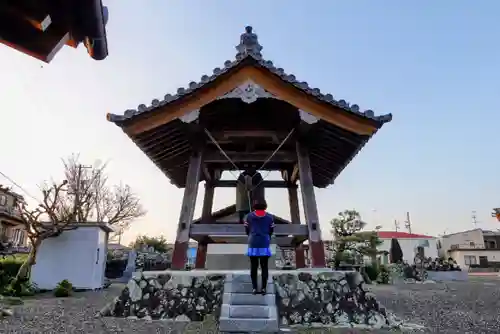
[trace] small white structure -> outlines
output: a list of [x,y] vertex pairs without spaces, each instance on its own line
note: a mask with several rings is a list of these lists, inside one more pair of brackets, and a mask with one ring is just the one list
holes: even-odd
[[74,288],[83,289],[98,289],[103,287],[105,278],[105,271],[108,239],[109,233],[113,231],[110,227],[104,224],[92,223],[84,223],[86,224],[70,225],[76,229],[64,231],[60,236],[44,240],[41,245],[38,251],[36,263],[32,269],[31,278],[32,282],[36,284],[38,288],[50,290],[54,289],[58,283],[65,279],[72,283]]
[[[416,254],[417,247],[423,247],[425,257],[434,259],[438,257],[437,238],[432,236],[416,234],[412,234],[404,232],[388,231],[377,231],[380,240],[384,243],[377,247],[379,251],[384,251],[389,252],[391,247],[391,239],[397,239],[401,247],[403,254],[403,260],[411,264],[414,262],[414,258]],[[379,255],[381,264],[389,264],[390,260],[388,255]]]

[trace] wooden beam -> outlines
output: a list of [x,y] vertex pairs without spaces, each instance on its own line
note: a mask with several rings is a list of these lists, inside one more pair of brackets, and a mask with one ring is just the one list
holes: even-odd
[[[231,160],[237,164],[241,162],[264,162],[270,158],[273,153],[272,151],[241,152],[227,151],[225,152]],[[207,152],[204,161],[207,163],[223,163],[228,162],[228,159],[220,152]],[[270,161],[289,162],[293,162],[297,161],[296,155],[294,153],[286,152],[277,152]]]
[[[235,237],[240,236],[246,236],[244,226],[240,224],[223,224],[219,223],[211,224],[202,224],[191,224],[189,236],[194,239],[204,236]],[[281,224],[275,226],[274,235],[277,236],[308,236],[308,228],[306,225],[290,224]]]
[[29,24],[38,30],[45,31],[52,24],[52,19],[48,12],[47,8],[42,8],[44,4],[37,1],[36,9],[26,6],[27,2],[23,1],[4,1],[3,4],[0,0],[0,14],[7,15],[14,17]]
[[202,210],[202,222],[207,221],[211,219],[211,217],[213,206],[215,187],[209,182],[205,182],[205,190],[203,203]]
[[181,212],[179,219],[176,239],[174,251],[172,259],[172,269],[179,270],[183,270],[187,261],[187,253],[190,235],[190,227],[193,220],[194,213],[202,164],[202,150],[198,149],[191,155],[187,176],[187,180],[182,203]]
[[308,151],[298,140],[296,146],[298,160],[300,185],[304,209],[304,213],[309,232],[309,243],[311,251],[311,265],[314,267],[318,267],[322,268],[326,266],[325,252],[321,236],[321,231],[314,190],[311,168]]
[[54,25],[50,25],[47,30],[43,32],[30,25],[18,22],[18,23],[12,23],[8,21],[0,22],[0,31],[2,31],[2,35],[0,39],[0,43],[4,44],[23,53],[24,53],[42,61],[49,63],[65,44],[69,41],[70,37],[69,32],[57,30]]
[[[271,180],[269,181],[263,181],[262,184],[265,188],[287,188],[288,186],[287,182],[283,181],[275,181]],[[228,187],[236,187],[238,181],[236,180],[222,180],[214,182],[214,186],[217,187],[227,188]]]
[[298,194],[297,187],[289,187],[287,188],[288,192],[290,211],[291,220],[292,224],[300,224],[300,214],[298,198]]
[[[297,187],[288,187],[289,202],[290,208],[290,212],[291,220],[293,224],[300,224],[300,213]],[[305,261],[304,250],[300,245],[295,248],[295,262],[296,268],[305,268]]]
[[[192,238],[200,244],[210,243],[214,244],[222,244],[226,243],[237,244],[248,244],[248,236],[223,237],[217,237],[215,236],[206,241],[206,237],[193,236]],[[307,240],[307,236],[297,236],[293,237],[287,236],[278,236],[272,238],[271,243],[276,245],[280,247],[293,248],[298,247],[302,247],[301,244]],[[200,265],[201,268],[201,262]]]

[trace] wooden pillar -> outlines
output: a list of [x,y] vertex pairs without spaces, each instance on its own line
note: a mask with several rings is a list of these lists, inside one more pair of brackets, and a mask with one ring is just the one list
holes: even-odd
[[195,269],[204,269],[206,264],[207,248],[207,243],[205,242],[199,242],[197,248],[197,252],[195,262]]
[[193,218],[201,171],[202,157],[201,150],[196,150],[190,158],[189,164],[183,198],[181,211],[179,219],[177,234],[172,261],[172,269],[177,270],[184,270],[187,260],[187,253],[190,236],[189,237],[190,228]]
[[[213,185],[209,182],[205,182],[205,190],[202,211],[202,215],[201,224],[206,223],[211,223],[211,217],[213,205],[214,195],[215,189]],[[197,250],[195,265],[195,269],[203,269],[205,268],[207,252],[207,241],[202,241],[198,243]]]
[[201,222],[204,223],[209,223],[212,212],[214,198],[215,188],[212,183],[206,182],[205,183],[205,189],[203,205],[202,210],[202,218]]
[[[288,187],[289,202],[290,208],[290,212],[291,220],[293,224],[300,224],[300,212],[298,198],[297,186],[295,184]],[[305,268],[305,263],[304,250],[301,244],[299,246],[295,248],[295,264],[296,268]]]
[[311,259],[311,266],[317,268],[326,267],[325,251],[321,235],[321,231],[315,197],[312,175],[308,149],[297,140],[296,147],[299,170],[299,177],[305,218],[309,231],[309,244]]

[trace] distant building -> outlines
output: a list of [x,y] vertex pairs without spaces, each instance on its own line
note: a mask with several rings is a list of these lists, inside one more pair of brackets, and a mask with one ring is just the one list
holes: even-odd
[[462,268],[467,268],[476,265],[485,268],[495,266],[500,266],[500,232],[484,230],[478,228],[476,229],[450,234],[442,236],[439,242],[439,250],[440,256],[453,258]]
[[189,242],[187,254],[187,265],[192,267],[196,266],[195,265],[197,250],[197,242]]
[[17,207],[18,202],[24,200],[22,196],[12,191],[10,188],[0,185],[0,237],[4,241],[11,242],[13,246],[20,247],[25,247],[28,243],[27,233],[22,222],[21,214]]
[[[190,241],[188,245],[187,254],[186,253],[187,259],[187,263],[185,264],[194,268],[196,259],[197,249],[198,243],[195,241]],[[170,244],[168,245],[172,250],[173,251],[169,254],[170,258],[173,254],[174,244]],[[171,257],[169,260],[171,261]]]
[[[377,234],[382,243],[377,249],[381,254],[377,255],[377,261],[381,264],[390,264],[390,258],[389,254],[391,246],[391,239],[397,239],[401,247],[403,254],[403,260],[409,263],[413,263],[419,246],[422,248],[425,257],[429,257],[434,258],[438,257],[437,244],[437,238],[432,236],[416,234],[412,234],[404,232],[388,231],[378,231]],[[334,257],[334,242],[330,240],[325,240],[325,254],[327,259]],[[360,260],[367,264],[371,263],[371,258],[367,257]]]
[[378,248],[378,250],[387,252],[387,254],[382,254],[378,256],[378,258],[381,264],[389,264],[390,262],[389,254],[391,246],[391,239],[397,239],[401,247],[403,254],[403,260],[409,263],[413,263],[419,247],[421,247],[425,257],[435,259],[438,255],[437,238],[432,236],[404,232],[388,231],[377,231],[380,240],[383,242]]

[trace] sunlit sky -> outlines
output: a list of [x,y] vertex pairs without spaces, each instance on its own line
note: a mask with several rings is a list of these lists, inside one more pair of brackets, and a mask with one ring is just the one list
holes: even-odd
[[[490,215],[492,208],[500,205],[500,156],[498,152],[500,119],[497,96],[500,92],[500,1],[469,2],[464,0],[420,1],[273,1],[255,0],[251,2],[221,0],[215,1],[103,0],[110,10],[108,27],[109,57],[100,63],[91,59],[84,48],[64,48],[49,65],[0,45],[1,144],[0,169],[36,197],[39,193],[37,184],[51,177],[62,177],[61,158],[79,152],[82,162],[108,161],[111,181],[128,183],[139,195],[148,213],[125,233],[123,242],[128,244],[137,234],[162,235],[174,241],[182,194],[119,129],[104,118],[107,112],[119,113],[170,93],[222,65],[226,59],[233,59],[244,25],[252,25],[263,47],[263,56],[312,86],[380,114],[393,113],[394,119],[382,129],[328,189],[317,190],[318,209],[324,236],[329,237],[329,220],[342,210],[352,208],[359,210],[371,229],[380,224],[386,230],[394,229],[394,220],[404,221],[406,211],[411,212],[412,232],[436,235],[473,228],[471,213],[476,210],[478,227],[489,229],[500,227]],[[290,218],[285,190],[267,190],[270,211],[285,218]],[[217,189],[214,210],[235,203],[234,189]],[[201,214],[202,186],[195,215]],[[0,183],[10,183],[0,177]]]

